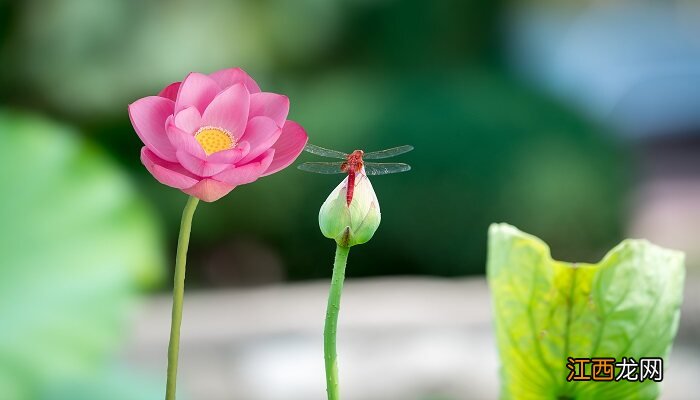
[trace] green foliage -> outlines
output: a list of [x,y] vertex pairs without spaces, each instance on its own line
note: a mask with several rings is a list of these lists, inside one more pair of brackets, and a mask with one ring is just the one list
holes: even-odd
[[161,243],[152,213],[135,195],[129,182],[99,151],[86,145],[69,129],[26,115],[0,110],[0,185],[3,189],[0,205],[0,391],[2,398],[19,400],[39,398],[45,388],[59,384],[87,385],[86,381],[97,375],[123,336],[124,318],[137,288],[156,283],[162,277]]
[[619,360],[623,357],[667,357],[678,326],[684,278],[683,253],[660,248],[642,240],[626,240],[611,251],[598,264],[571,264],[553,260],[545,243],[508,225],[491,225],[489,236],[488,278],[493,298],[498,345],[502,366],[502,399],[534,399],[655,399],[659,394],[658,384],[649,380],[642,382],[601,382],[589,381],[567,382],[566,357],[613,357]]

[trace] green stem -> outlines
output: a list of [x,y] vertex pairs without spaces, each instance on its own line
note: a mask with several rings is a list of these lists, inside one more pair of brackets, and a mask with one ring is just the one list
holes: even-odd
[[331,284],[328,301],[324,332],[324,353],[328,400],[340,400],[338,381],[338,374],[336,344],[337,323],[341,296],[345,274],[346,263],[349,252],[349,247],[337,246]]
[[177,250],[174,278],[173,300],[170,338],[168,350],[168,362],[166,391],[165,400],[175,400],[176,396],[176,385],[178,362],[180,335],[180,329],[182,318],[186,264],[186,259],[191,229],[192,219],[199,200],[197,197],[189,197],[182,214]]

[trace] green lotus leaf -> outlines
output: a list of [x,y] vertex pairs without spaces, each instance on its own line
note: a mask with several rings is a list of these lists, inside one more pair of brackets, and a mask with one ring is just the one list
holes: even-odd
[[[662,357],[666,361],[678,326],[684,278],[684,257],[682,253],[661,248],[643,240],[626,240],[612,250],[598,264],[568,263],[552,260],[547,244],[506,224],[493,224],[489,231],[487,276],[492,295],[498,346],[501,362],[501,399],[574,399],[578,400],[609,399],[655,399],[659,394],[659,383],[647,379],[642,382],[625,380],[599,381],[590,380],[568,381],[567,357],[587,358],[612,357],[619,362],[624,358]],[[616,367],[615,376],[623,371]]]
[[0,398],[17,400],[36,399],[46,387],[88,379],[107,363],[125,333],[125,317],[139,287],[158,281],[162,274],[161,243],[157,224],[148,208],[138,198],[124,174],[98,150],[85,144],[72,130],[29,115],[0,110],[0,186],[3,194],[0,198]]

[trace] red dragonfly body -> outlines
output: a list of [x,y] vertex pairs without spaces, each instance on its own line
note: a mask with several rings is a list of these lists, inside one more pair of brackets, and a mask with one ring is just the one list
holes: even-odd
[[349,154],[346,161],[341,164],[341,171],[348,173],[348,183],[346,195],[346,200],[348,207],[352,201],[354,190],[356,174],[362,171],[363,163],[362,156],[363,158],[364,152],[361,150],[356,150]]
[[348,207],[352,202],[357,175],[363,172],[363,167],[366,175],[382,175],[407,171],[411,169],[408,164],[400,163],[381,163],[365,162],[364,159],[379,159],[392,157],[413,150],[412,146],[406,145],[380,151],[366,153],[362,150],[356,150],[349,154],[338,151],[326,149],[312,144],[307,144],[304,150],[310,153],[326,157],[345,159],[341,162],[309,162],[301,164],[298,168],[305,171],[324,174],[348,173],[348,178],[346,200]]

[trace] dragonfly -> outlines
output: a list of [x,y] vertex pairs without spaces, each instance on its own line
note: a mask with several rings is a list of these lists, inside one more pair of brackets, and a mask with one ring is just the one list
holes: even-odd
[[304,171],[323,174],[339,174],[344,173],[348,174],[348,181],[346,197],[348,207],[352,200],[354,189],[356,175],[364,170],[365,174],[370,176],[377,175],[381,175],[404,172],[411,169],[410,165],[403,163],[390,162],[386,163],[365,162],[364,160],[370,160],[390,158],[413,150],[413,146],[405,145],[378,151],[368,152],[366,153],[362,150],[356,150],[351,153],[345,153],[340,151],[332,150],[311,144],[307,144],[304,149],[306,152],[324,157],[340,159],[345,161],[327,162],[306,162],[299,165],[298,168]]

